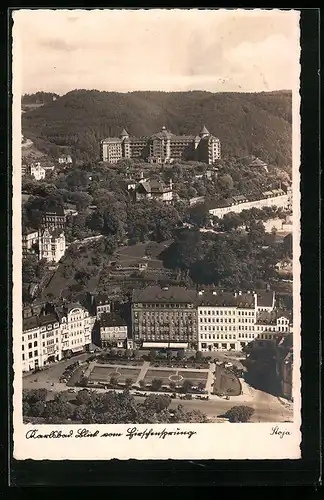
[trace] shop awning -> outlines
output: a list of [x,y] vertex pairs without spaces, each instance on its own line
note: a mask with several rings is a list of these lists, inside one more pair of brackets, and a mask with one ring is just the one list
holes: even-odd
[[77,348],[73,348],[70,350],[74,353],[81,352],[83,352],[83,347],[75,347]]
[[152,342],[154,343],[148,342],[144,342],[143,344],[143,348],[165,348],[184,349],[188,348],[188,344],[186,343],[172,343],[166,342],[162,343]]

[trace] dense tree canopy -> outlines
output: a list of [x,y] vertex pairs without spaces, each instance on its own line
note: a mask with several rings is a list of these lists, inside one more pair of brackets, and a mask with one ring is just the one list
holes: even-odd
[[133,136],[151,135],[165,125],[177,134],[198,134],[203,124],[221,140],[223,156],[237,156],[254,155],[271,164],[280,165],[291,165],[291,92],[265,92],[253,94],[243,93],[177,92],[134,92],[122,94],[92,90],[75,90],[40,108],[24,113],[22,117],[23,134],[34,141],[42,151],[50,152],[53,145],[69,147],[76,161],[89,161],[99,158],[99,143],[104,137],[119,135],[124,125]]
[[137,402],[127,390],[122,393],[111,391],[104,393],[80,390],[73,401],[68,401],[64,393],[57,393],[52,400],[47,400],[47,393],[41,394],[36,391],[24,391],[23,402],[24,418],[41,418],[44,423],[65,423],[69,421],[87,424],[107,424],[127,423],[135,424],[156,423],[207,422],[207,417],[202,412],[196,411],[188,412],[180,405],[172,412],[169,408],[172,399],[168,396],[151,394],[141,403]]

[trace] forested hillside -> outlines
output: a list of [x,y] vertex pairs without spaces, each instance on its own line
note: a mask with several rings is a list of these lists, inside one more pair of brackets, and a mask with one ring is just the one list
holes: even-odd
[[200,91],[184,92],[138,92],[126,93],[102,92],[94,90],[74,90],[56,100],[45,104],[42,107],[25,112],[22,117],[23,136],[31,139],[40,150],[53,155],[59,146],[69,147],[76,161],[90,161],[99,159],[99,141],[105,137],[119,135],[124,126],[132,136],[150,135],[159,130],[164,125],[175,134],[198,134],[203,124],[222,142],[222,156],[238,156],[254,155],[271,164],[282,167],[289,167],[291,160],[291,93],[287,91],[263,93],[213,93]]

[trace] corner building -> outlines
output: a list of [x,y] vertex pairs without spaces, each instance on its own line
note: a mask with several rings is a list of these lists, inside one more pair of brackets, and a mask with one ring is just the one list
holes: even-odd
[[253,341],[258,340],[275,340],[279,335],[288,334],[291,330],[292,324],[291,315],[286,311],[277,310],[275,306],[275,293],[271,291],[265,291],[245,293],[239,292],[229,293],[209,292],[200,291],[198,295],[197,303],[198,317],[198,337],[199,341],[198,350],[205,352],[223,350],[240,350]]
[[197,349],[198,345],[197,328],[197,310],[195,306],[195,292],[181,287],[166,287],[161,289],[158,285],[140,290],[134,290],[132,300],[132,325],[134,342],[138,345],[148,348],[154,347],[159,348],[177,348],[182,349],[192,348]]

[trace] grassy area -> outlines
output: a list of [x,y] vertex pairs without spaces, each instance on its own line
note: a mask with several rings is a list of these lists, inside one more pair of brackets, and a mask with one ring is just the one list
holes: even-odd
[[[108,291],[106,286],[112,287],[115,285],[124,288],[127,284],[133,287],[138,286],[143,279],[148,282],[165,278],[167,274],[162,262],[159,258],[160,253],[171,244],[171,241],[166,241],[161,243],[149,242],[128,246],[118,248],[112,257],[104,253],[101,255],[102,261],[98,268],[97,272],[89,279],[85,286],[88,291]],[[50,294],[56,297],[66,296],[71,288],[78,292],[77,288],[78,284],[74,277],[75,270],[67,275],[64,272],[64,268],[69,267],[69,261],[70,257],[67,255],[62,263],[60,263],[58,268],[50,282],[46,287],[43,292],[44,297]],[[78,253],[77,265],[77,269],[84,268],[94,267],[93,259],[97,256],[90,243],[88,246]],[[139,264],[147,263],[147,270],[136,276],[139,272]],[[117,269],[109,265],[109,261],[111,262],[116,261],[121,267],[121,269]],[[71,266],[76,262],[71,262]]]
[[153,379],[161,379],[164,386],[169,386],[170,382],[175,382],[178,384],[182,385],[185,380],[189,380],[195,385],[202,383],[206,384],[208,376],[208,373],[204,372],[194,371],[163,370],[155,369],[150,369],[146,372],[144,380],[147,384],[151,384]]
[[134,384],[137,379],[141,369],[131,368],[130,367],[124,368],[119,367],[99,366],[95,366],[92,371],[90,375],[89,380],[95,383],[105,382],[108,384],[112,376],[117,378],[119,383],[125,383],[125,380],[128,378],[132,379]]
[[215,368],[215,379],[213,387],[213,393],[217,395],[224,394],[233,396],[237,396],[241,394],[241,384],[239,380],[234,373],[220,366],[216,365]]
[[163,264],[159,257],[162,251],[169,246],[173,240],[160,243],[149,241],[145,243],[139,243],[134,245],[123,247],[118,248],[114,254],[113,258],[114,258],[123,266],[136,266],[143,263],[147,263],[149,268],[154,268],[158,269],[163,268]]

